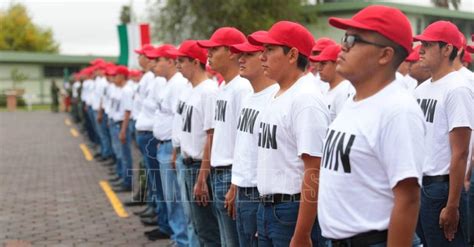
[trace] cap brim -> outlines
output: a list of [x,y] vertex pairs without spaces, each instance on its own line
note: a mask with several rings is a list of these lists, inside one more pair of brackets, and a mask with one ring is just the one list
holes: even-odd
[[471,52],[469,53],[474,53],[474,45],[472,46],[468,46],[466,47],[466,51]]
[[134,52],[140,55],[144,55],[144,51],[140,49],[135,49]]
[[441,41],[438,39],[434,38],[424,35],[421,34],[421,35],[414,36],[413,39],[415,41],[421,41],[432,42]]
[[205,48],[211,48],[215,47],[222,46],[222,45],[210,40],[201,40],[197,41],[197,43],[200,47]]
[[353,28],[367,30],[372,30],[374,29],[370,27],[360,23],[351,19],[347,19],[332,17],[330,18],[329,19],[329,24],[336,28],[345,30],[349,28]]
[[167,53],[172,56],[183,57],[188,57],[190,56],[186,54],[181,52],[178,50],[169,50]]
[[242,44],[232,45],[230,48],[231,52],[236,53],[254,52],[262,51],[264,47],[252,45],[245,43]]
[[317,56],[310,56],[309,59],[310,61],[315,62],[333,61],[335,61],[334,59],[330,59],[330,58],[323,56],[319,55]]
[[284,45],[284,44],[275,40],[268,35],[270,34],[263,34],[259,35],[252,35],[248,36],[248,40],[250,44],[258,46],[261,46],[265,44],[276,45]]

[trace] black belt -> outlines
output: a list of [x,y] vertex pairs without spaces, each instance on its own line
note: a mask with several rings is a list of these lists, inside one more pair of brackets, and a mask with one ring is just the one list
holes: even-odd
[[231,169],[232,167],[232,165],[227,165],[225,166],[211,167],[211,171],[216,172],[214,173],[218,173],[226,171]]
[[183,158],[183,160],[182,160],[184,165],[188,165],[186,166],[192,165],[196,163],[200,163],[203,161],[199,159],[194,159],[190,157],[188,158]]
[[296,202],[300,200],[301,196],[301,194],[299,193],[297,194],[290,195],[288,194],[275,194],[265,195],[260,197],[260,202],[266,206],[274,205],[276,204],[288,202]]
[[388,232],[389,231],[386,230],[382,231],[373,231],[359,234],[354,236],[350,238],[335,240],[331,240],[332,244],[332,247],[367,247],[378,243],[382,243],[387,241]]
[[449,175],[439,175],[437,176],[423,176],[422,183],[423,186],[426,186],[432,183],[443,182],[449,182]]
[[118,121],[114,122],[114,124],[121,125],[122,125],[123,121]]
[[150,131],[147,131],[137,130],[137,133],[140,134],[151,134],[154,132]]
[[166,143],[171,142],[171,140],[158,140],[159,145],[160,144],[162,144]]

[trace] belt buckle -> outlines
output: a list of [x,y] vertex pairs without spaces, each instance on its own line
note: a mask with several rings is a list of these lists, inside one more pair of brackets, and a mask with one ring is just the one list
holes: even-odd
[[263,205],[264,203],[265,207],[266,205],[270,205],[274,204],[274,196],[272,195],[268,195],[270,196],[261,196],[261,199],[260,199]]
[[331,246],[334,247],[347,247],[349,246],[347,242],[348,241],[342,240],[334,240],[336,241],[331,241]]

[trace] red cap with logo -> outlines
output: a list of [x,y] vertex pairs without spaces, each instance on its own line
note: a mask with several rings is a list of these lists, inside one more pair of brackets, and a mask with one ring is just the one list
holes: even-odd
[[326,37],[324,37],[317,39],[315,42],[315,44],[312,49],[312,52],[321,52],[325,48],[330,45],[336,45],[337,43],[331,39]]
[[122,76],[128,77],[129,73],[129,71],[127,67],[122,65],[120,65],[115,68],[115,75],[124,75]]
[[338,55],[339,54],[341,50],[341,46],[336,44],[334,45],[330,45],[325,48],[322,51],[318,56],[310,56],[310,58],[309,59],[314,62],[334,61],[334,63],[337,59]]
[[246,40],[245,36],[242,32],[235,28],[231,27],[221,27],[215,31],[209,40],[201,40],[197,41],[199,46],[200,46],[204,48],[209,48],[221,46],[231,46],[237,44],[244,43]]
[[304,56],[309,57],[311,53],[311,50],[314,45],[314,39],[312,35],[305,27],[298,23],[287,21],[280,21],[274,24],[273,24],[266,35],[249,36],[249,42],[254,45],[261,45],[265,44],[274,45],[285,46],[298,49],[299,53],[303,54]]
[[357,13],[350,19],[337,18],[333,17],[329,18],[329,23],[336,28],[343,29],[353,28],[377,32],[392,41],[401,46],[406,50],[408,54],[412,52],[412,31],[410,23],[407,17],[398,9],[392,7],[377,5],[372,5],[363,9]]
[[170,50],[169,49],[168,53],[177,57],[189,57],[194,59],[198,59],[202,64],[206,64],[207,62],[207,51],[206,49],[199,46],[196,40],[186,40],[181,43],[181,44],[178,49]]
[[172,59],[176,59],[176,55],[171,55],[171,54],[167,52],[171,50],[176,50],[176,49],[173,45],[167,44],[166,44],[159,46],[159,47],[152,50],[149,50],[145,51],[145,56],[152,59],[155,59],[159,57],[163,57]]
[[150,44],[145,44],[147,45],[143,45],[140,49],[135,49],[134,52],[140,55],[145,55],[145,52],[148,50],[152,50],[155,48]]
[[422,45],[418,45],[414,47],[413,50],[405,60],[407,62],[417,62],[420,58],[419,53],[421,46]]
[[470,52],[466,51],[464,53],[463,59],[462,57],[462,62],[469,63],[467,64],[471,64],[472,61],[472,57]]
[[463,47],[461,36],[460,38],[459,32],[460,32],[456,25],[448,21],[436,21],[426,27],[422,34],[415,36],[414,39],[415,41],[438,42],[444,42],[450,44],[459,49]]
[[[263,46],[259,46],[251,44],[247,41],[247,42],[240,44],[232,45],[230,48],[231,52],[236,53],[250,53],[254,52],[263,51]],[[267,35],[268,32],[266,31],[257,31],[248,36],[249,38],[252,36]]]

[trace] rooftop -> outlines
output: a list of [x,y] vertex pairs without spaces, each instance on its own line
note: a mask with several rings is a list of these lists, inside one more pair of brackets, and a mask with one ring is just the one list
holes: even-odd
[[45,53],[29,52],[5,51],[0,51],[0,63],[30,63],[53,64],[64,64],[68,65],[75,64],[88,64],[92,60],[98,58],[103,58],[104,60],[116,62],[117,57],[105,56],[98,56],[88,55],[84,56],[78,55],[66,55]]

